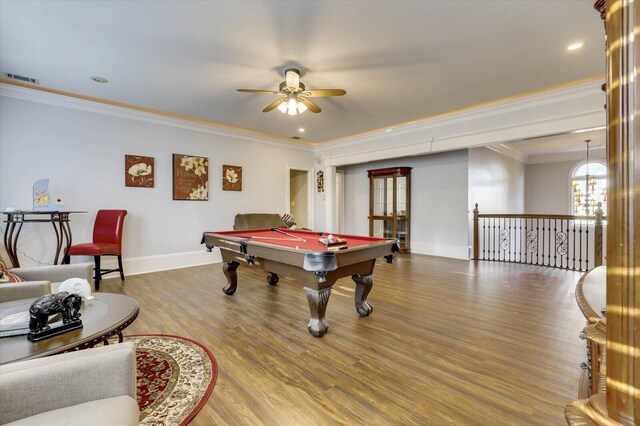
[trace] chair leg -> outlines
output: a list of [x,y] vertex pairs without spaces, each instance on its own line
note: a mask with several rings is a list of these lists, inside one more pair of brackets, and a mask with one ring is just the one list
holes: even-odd
[[123,268],[122,259],[121,255],[118,255],[117,258],[118,258],[118,262],[120,275],[122,281],[126,280],[125,279]]
[[70,264],[70,255],[66,254],[63,259],[62,264]]
[[94,274],[95,290],[97,291],[99,290],[101,275],[101,273],[100,256],[94,256],[95,264],[95,276]]

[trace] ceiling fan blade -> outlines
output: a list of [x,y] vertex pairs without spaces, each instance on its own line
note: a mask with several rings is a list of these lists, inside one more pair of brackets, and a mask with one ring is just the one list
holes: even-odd
[[238,92],[259,93],[257,94],[280,94],[280,92],[276,91],[263,90],[247,89],[237,89]]
[[281,98],[273,102],[263,109],[263,112],[268,112],[274,109],[280,105],[282,103],[286,101],[286,98]]
[[346,91],[342,89],[317,89],[315,90],[306,91],[305,90],[304,95],[312,97],[321,97],[338,96],[342,96],[346,94]]
[[299,98],[297,99],[305,105],[306,105],[309,110],[314,113],[318,113],[321,112],[321,108],[316,104],[310,100],[305,98]]

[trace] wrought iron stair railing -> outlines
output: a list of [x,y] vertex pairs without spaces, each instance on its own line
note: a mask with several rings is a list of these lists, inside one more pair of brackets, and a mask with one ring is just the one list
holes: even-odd
[[594,216],[553,215],[533,214],[480,214],[476,203],[473,213],[473,259],[511,262],[547,266],[580,271],[587,271],[603,264],[604,234],[603,230],[605,219],[601,207],[597,208]]

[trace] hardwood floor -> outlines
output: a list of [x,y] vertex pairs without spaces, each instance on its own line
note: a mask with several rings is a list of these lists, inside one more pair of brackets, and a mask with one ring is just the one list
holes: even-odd
[[371,317],[359,318],[353,303],[354,285],[350,279],[340,280],[334,287],[327,309],[329,332],[319,340],[306,332],[309,312],[301,284],[282,277],[277,286],[267,285],[263,271],[242,266],[238,269],[239,283],[235,296],[226,296],[221,290],[226,282],[220,264],[128,277],[123,285],[119,279],[104,280],[101,291],[123,293],[140,301],[140,316],[125,332],[175,334],[197,340],[210,348],[219,365],[219,377],[209,401],[191,424],[271,425],[398,424],[440,425],[444,424],[487,425],[518,424],[563,425],[563,407],[577,397],[579,365],[585,359],[585,344],[577,337],[585,323],[572,294],[580,273],[540,267],[486,262],[477,263],[412,254],[398,257],[392,266],[378,260],[369,301],[375,306]]

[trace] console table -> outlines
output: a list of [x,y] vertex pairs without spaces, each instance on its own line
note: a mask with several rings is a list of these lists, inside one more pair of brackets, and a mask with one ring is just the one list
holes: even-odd
[[[62,261],[66,252],[71,245],[72,241],[71,229],[69,224],[70,218],[70,214],[77,213],[88,213],[85,211],[44,211],[22,210],[1,212],[6,217],[4,223],[6,223],[7,227],[4,237],[4,245],[10,260],[14,268],[20,267],[17,251],[18,240],[24,223],[52,223],[56,236],[56,251],[53,264],[57,264]],[[65,251],[62,250],[63,244],[65,245]]]

